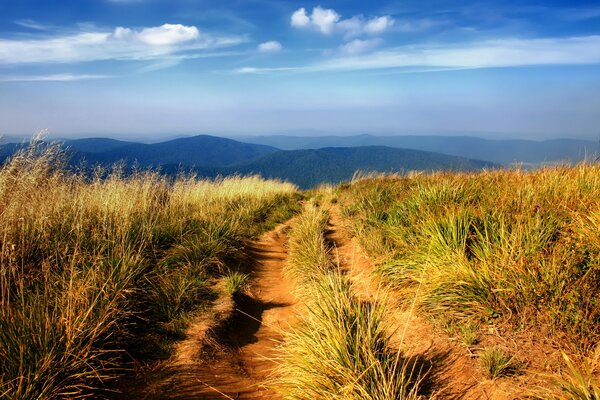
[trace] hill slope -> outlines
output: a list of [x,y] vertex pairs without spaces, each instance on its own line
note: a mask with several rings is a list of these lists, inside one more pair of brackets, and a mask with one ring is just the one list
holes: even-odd
[[[179,164],[191,166],[221,167],[253,159],[278,150],[270,146],[244,143],[229,139],[205,135],[186,138],[181,138],[159,143],[149,144],[122,142],[111,149],[101,152],[81,151],[81,155],[90,162],[105,164],[125,160],[131,162],[136,161],[141,167],[155,166],[165,164]],[[81,147],[81,140],[75,144],[74,151]],[[65,142],[66,146],[71,146],[74,142]]]
[[436,153],[376,146],[341,148],[328,148],[313,150],[282,151],[269,154],[253,161],[236,165],[222,172],[249,174],[259,174],[266,178],[277,178],[290,180],[303,188],[311,187],[320,183],[335,183],[350,180],[356,171],[371,172],[401,172],[411,170],[441,170],[445,169],[462,170],[472,170],[486,168],[491,168],[498,165],[488,162],[457,157]]
[[428,151],[507,164],[518,162],[529,164],[538,164],[546,162],[558,162],[563,161],[578,162],[598,151],[598,144],[591,141],[568,139],[561,139],[541,141],[523,140],[492,140],[466,136],[375,136],[371,135],[307,137],[275,135],[239,138],[239,140],[251,143],[269,145],[285,150],[310,149],[333,147],[380,146]]

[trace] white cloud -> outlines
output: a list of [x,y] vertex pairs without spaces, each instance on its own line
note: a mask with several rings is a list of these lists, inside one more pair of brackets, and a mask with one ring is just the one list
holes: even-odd
[[364,26],[364,31],[371,34],[379,34],[390,28],[394,24],[394,20],[389,16],[384,16],[380,17],[376,17],[372,19],[367,21]]
[[297,28],[306,28],[310,27],[324,34],[330,34],[334,32],[340,32],[350,37],[365,34],[380,34],[391,28],[394,23],[394,19],[389,16],[385,16],[375,17],[368,19],[361,15],[354,16],[350,18],[342,20],[340,15],[334,9],[325,9],[320,6],[313,8],[310,17],[306,12],[305,8],[301,8],[295,11],[291,17],[291,25]]
[[235,36],[227,37],[216,37],[205,34],[201,34],[197,27],[177,24],[165,24],[160,26],[137,29],[118,27],[112,31],[102,31],[98,29],[50,37],[46,36],[35,39],[0,39],[0,64],[45,63],[68,63],[107,60],[149,60],[160,59],[177,53],[233,46],[243,42],[243,38]]
[[258,50],[261,52],[277,52],[282,50],[282,46],[280,42],[276,41],[268,41],[262,43],[258,45]]
[[341,16],[331,9],[324,9],[320,7],[315,7],[310,18],[313,25],[319,29],[322,33],[326,34],[330,34],[333,30],[340,17]]
[[379,38],[372,39],[365,39],[367,40],[356,39],[349,42],[340,47],[341,54],[350,55],[362,54],[368,52],[369,52],[378,47],[383,43],[383,40]]
[[160,27],[145,28],[138,32],[136,32],[138,39],[144,43],[157,46],[172,45],[193,40],[199,37],[199,30],[194,26],[186,26],[179,24],[165,24]]
[[492,40],[454,46],[437,46],[403,47],[385,50],[371,54],[368,58],[348,57],[324,62],[319,68],[338,70],[342,69],[351,70],[414,67],[469,68],[487,68],[541,65],[562,65],[595,64],[600,63],[600,36],[544,39],[510,39]]
[[153,46],[168,46],[190,41],[198,38],[200,34],[199,30],[194,26],[186,26],[179,24],[166,24],[156,27],[144,28],[140,30],[135,30],[130,28],[116,27],[112,35],[114,39],[125,41],[138,41],[145,44]]
[[448,69],[470,69],[531,66],[572,65],[600,64],[600,35],[578,37],[535,39],[504,39],[484,41],[458,45],[440,45],[408,46],[382,50],[372,53],[367,57],[354,56],[350,53],[315,64],[284,68],[253,68],[254,73],[276,72],[281,70],[303,72],[348,71],[383,69],[403,69],[409,72],[437,71]]
[[299,69],[295,67],[276,67],[266,68],[244,67],[237,69],[230,71],[236,74],[260,74],[273,72],[277,72],[296,71]]
[[310,23],[310,18],[307,16],[305,8],[300,8],[292,14],[291,19],[291,25],[295,27],[304,27],[309,25]]
[[52,81],[65,82],[82,80],[97,79],[110,78],[106,75],[78,74],[51,74],[49,75],[20,75],[0,76],[0,82],[25,82],[48,81]]

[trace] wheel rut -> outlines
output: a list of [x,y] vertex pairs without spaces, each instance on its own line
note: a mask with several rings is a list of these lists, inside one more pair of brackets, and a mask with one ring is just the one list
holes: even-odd
[[519,398],[519,390],[512,381],[490,381],[482,377],[476,361],[469,353],[466,348],[450,338],[446,333],[437,328],[413,310],[405,310],[399,306],[400,302],[396,294],[385,289],[381,280],[376,272],[372,261],[359,244],[358,239],[350,234],[338,207],[334,206],[330,209],[330,219],[326,238],[333,246],[334,258],[342,272],[350,278],[356,295],[366,301],[385,301],[389,312],[386,313],[393,345],[401,350],[409,359],[413,359],[419,369],[425,377],[421,384],[423,394],[428,398],[443,399],[488,399],[505,400]]

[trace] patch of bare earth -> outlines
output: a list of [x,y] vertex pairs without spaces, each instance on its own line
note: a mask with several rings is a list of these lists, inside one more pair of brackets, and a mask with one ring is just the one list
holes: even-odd
[[[357,238],[352,236],[337,207],[332,207],[327,239],[334,245],[334,254],[342,270],[351,278],[356,294],[368,301],[387,297],[386,303],[389,309],[387,314],[393,343],[404,352],[406,356],[415,360],[423,375],[422,390],[427,397],[438,399],[494,399],[499,400],[524,398],[533,386],[544,383],[539,378],[540,367],[548,353],[534,348],[539,344],[539,340],[529,337],[524,333],[518,337],[508,335],[508,339],[496,331],[490,331],[484,334],[478,346],[468,347],[458,339],[432,324],[415,310],[407,309],[399,304],[411,303],[399,298],[396,293],[385,290],[370,258],[361,247]],[[476,354],[477,350],[488,344],[500,344],[508,348],[518,357],[528,350],[534,354],[531,365],[525,365],[524,369],[515,376],[502,378],[494,380],[486,379],[480,368]],[[536,371],[530,371],[529,367],[535,367]]]
[[210,312],[194,321],[186,332],[186,338],[177,344],[171,358],[152,370],[141,373],[135,384],[119,398],[143,399],[278,399],[278,395],[263,385],[275,367],[276,349],[282,339],[281,332],[287,328],[294,313],[295,298],[290,293],[291,284],[283,273],[286,256],[286,224],[282,224],[249,245],[249,252],[254,264],[250,278],[250,287],[246,293],[231,296],[223,294]]

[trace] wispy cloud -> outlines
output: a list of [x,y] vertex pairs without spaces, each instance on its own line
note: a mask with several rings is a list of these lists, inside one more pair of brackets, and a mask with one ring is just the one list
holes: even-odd
[[351,41],[347,43],[340,47],[341,53],[345,55],[354,55],[366,53],[371,51],[383,44],[383,40],[379,38],[375,38],[373,39],[364,39],[366,40],[356,39]]
[[51,74],[47,75],[18,75],[0,76],[0,82],[28,82],[49,81],[64,82],[84,80],[109,78],[111,76],[105,75],[81,74]]
[[278,52],[282,50],[282,46],[280,42],[276,41],[268,41],[266,42],[261,43],[258,45],[258,49],[260,52],[267,53]]
[[369,34],[373,35],[380,34],[391,28],[394,24],[394,19],[389,16],[379,16],[368,19],[361,15],[357,15],[347,19],[341,19],[341,15],[332,9],[325,9],[319,6],[312,9],[312,14],[308,14],[305,8],[303,7],[295,11],[290,18],[290,23],[292,27],[303,29],[312,29],[320,32],[324,34],[331,34],[335,32],[340,32],[347,36],[357,36],[363,34]]
[[157,27],[135,28],[118,27],[111,31],[94,30],[54,36],[45,36],[38,39],[0,39],[0,64],[49,63],[72,63],[107,60],[155,60],[178,53],[227,47],[236,45],[246,40],[241,36],[215,36],[203,33],[196,27],[177,24],[165,24]]
[[14,21],[15,24],[25,28],[43,31],[49,29],[46,25],[39,23],[31,19],[22,19]]
[[[505,39],[484,41],[452,46],[445,45],[435,46],[431,45],[398,47],[374,52],[367,57],[351,55],[331,58],[324,61],[304,66],[268,68],[256,68],[248,67],[236,70],[237,73],[262,73],[288,71],[305,72],[350,71],[382,69],[409,69],[413,72],[432,71],[443,69],[470,69],[527,66],[600,64],[600,35],[578,37],[535,39]],[[357,43],[358,48],[363,44]]]

